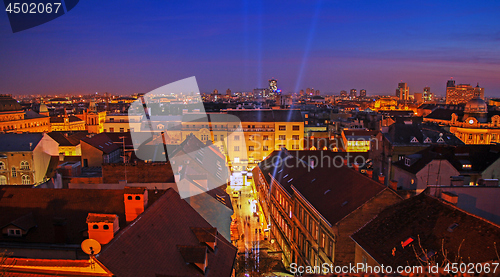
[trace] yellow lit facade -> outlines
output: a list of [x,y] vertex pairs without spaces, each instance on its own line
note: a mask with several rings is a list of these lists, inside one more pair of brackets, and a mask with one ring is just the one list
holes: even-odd
[[9,95],[0,95],[0,132],[50,132],[50,119],[48,116],[39,114],[33,111],[25,112],[19,103]]

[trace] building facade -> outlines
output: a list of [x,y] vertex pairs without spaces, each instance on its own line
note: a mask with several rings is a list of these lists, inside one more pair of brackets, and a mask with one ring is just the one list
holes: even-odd
[[476,97],[484,99],[484,88],[479,87],[479,82],[476,87],[473,87],[469,84],[463,84],[455,85],[455,80],[448,80],[446,88],[446,104],[461,104],[466,103],[470,100]]

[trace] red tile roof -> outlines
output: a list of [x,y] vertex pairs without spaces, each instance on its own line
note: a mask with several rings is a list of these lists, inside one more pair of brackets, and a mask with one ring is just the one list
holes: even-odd
[[184,200],[172,189],[168,189],[165,194],[152,205],[108,244],[103,249],[101,253],[97,255],[97,259],[103,263],[105,267],[118,276],[213,276],[222,277],[231,275],[233,263],[236,255],[237,249],[221,235],[217,234],[217,246],[215,251],[208,250],[208,267],[205,275],[194,265],[187,264],[177,246],[202,246],[191,228],[211,228],[210,224],[206,221]]
[[[430,253],[435,253],[431,258],[441,265],[444,259],[443,250],[450,262],[458,262],[477,263],[498,260],[498,242],[500,242],[500,226],[477,217],[431,196],[421,193],[421,194],[389,207],[384,210],[370,222],[351,236],[354,241],[379,263],[392,266],[403,265],[420,265],[415,253],[420,257],[425,256],[422,249]],[[404,248],[405,242],[410,242]]]
[[86,138],[82,139],[82,141],[102,151],[107,154],[108,154],[119,149],[119,148],[120,147],[113,143],[113,142],[106,134],[103,133],[95,135],[94,136],[90,138]]

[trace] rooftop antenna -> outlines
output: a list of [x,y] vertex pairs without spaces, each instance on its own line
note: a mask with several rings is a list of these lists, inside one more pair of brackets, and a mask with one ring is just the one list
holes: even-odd
[[99,253],[101,250],[101,244],[97,241],[93,239],[87,239],[82,242],[81,247],[84,252],[89,255],[90,261],[91,269],[95,269],[95,263],[94,259],[95,255]]

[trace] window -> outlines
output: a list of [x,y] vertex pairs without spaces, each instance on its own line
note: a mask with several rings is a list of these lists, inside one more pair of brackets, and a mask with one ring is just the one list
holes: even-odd
[[255,136],[254,135],[250,135],[249,138],[250,141],[254,141],[255,140]]
[[333,244],[334,244],[332,239],[329,240],[329,245],[328,254],[331,259],[333,259]]
[[266,140],[264,141],[269,140],[269,136],[268,135],[264,135],[263,138],[263,140]]
[[95,229],[99,229],[98,225],[96,224],[94,224],[92,228]]
[[293,135],[292,138],[292,140],[299,140],[299,135]]
[[223,141],[224,141],[224,135],[220,135],[220,140]]
[[236,135],[232,138],[234,138],[234,141],[239,141],[240,139],[241,138],[237,135]]
[[30,183],[30,179],[29,175],[23,175],[22,178],[22,184],[30,184],[31,182]]
[[20,229],[8,229],[8,236],[15,236],[20,237],[22,234]]
[[110,127],[109,130],[110,132],[114,132],[114,128],[112,127]]
[[249,151],[254,151],[254,146],[249,146]]
[[239,157],[234,157],[234,163],[239,163],[240,161]]
[[286,135],[279,135],[279,140],[286,140]]
[[325,235],[326,234],[322,233],[321,240],[321,247],[324,248],[325,248],[326,241],[324,240],[326,240]]
[[492,134],[492,140],[496,140],[496,134]]
[[12,177],[17,177],[17,175],[16,168],[14,167],[12,167],[12,172],[11,173]]
[[293,125],[293,131],[299,131],[300,130],[300,126],[298,125]]
[[269,149],[269,147],[267,146],[263,146],[263,151],[268,151]]
[[6,168],[5,163],[4,162],[0,162],[0,170],[5,170]]
[[114,122],[114,118],[110,118],[110,122]]
[[214,135],[214,141],[217,141],[217,135]]
[[0,176],[0,185],[7,185],[7,180],[6,176],[2,176],[4,175]]
[[132,200],[133,198],[133,197],[129,195],[127,198],[128,200]]
[[239,146],[234,146],[234,151],[239,151]]
[[402,160],[406,157],[404,155],[398,155],[398,160]]
[[480,134],[480,140],[484,140],[484,134]]
[[137,196],[136,195],[135,200],[141,200],[141,196]]
[[103,228],[104,230],[108,230],[109,229],[109,225],[105,224],[104,223]]
[[124,132],[124,128],[120,128],[120,132]]
[[299,145],[292,145],[292,150],[299,150]]
[[473,137],[472,134],[469,134],[469,140],[472,140]]
[[279,131],[286,131],[286,125],[279,125]]

